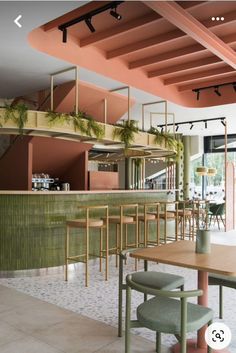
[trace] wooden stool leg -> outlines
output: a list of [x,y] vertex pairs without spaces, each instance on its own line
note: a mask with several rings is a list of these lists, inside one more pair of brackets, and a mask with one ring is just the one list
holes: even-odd
[[105,275],[105,280],[108,280],[109,274],[109,228],[108,223],[107,221],[106,228],[106,250],[105,257],[106,265],[105,263],[106,268]]
[[127,249],[128,245],[128,237],[127,224],[125,224],[125,249]]
[[68,281],[68,265],[69,249],[69,226],[67,226],[66,229],[65,247],[65,281]]
[[119,233],[119,226],[120,225],[116,224],[116,267],[118,267],[118,259],[119,245],[119,239],[118,235]]
[[99,271],[102,272],[102,266],[103,250],[103,228],[100,228],[100,260],[99,258],[100,262]]
[[85,262],[85,286],[88,287],[88,280],[89,282],[88,274],[88,270],[89,254],[89,228],[87,223],[86,232],[86,245]]

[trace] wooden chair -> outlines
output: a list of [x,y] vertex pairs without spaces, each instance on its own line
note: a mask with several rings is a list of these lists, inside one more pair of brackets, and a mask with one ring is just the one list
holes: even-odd
[[[108,280],[108,274],[109,270],[108,267],[109,245],[109,236],[108,213],[108,206],[94,206],[78,207],[85,211],[85,218],[81,219],[75,219],[66,221],[66,228],[65,251],[65,280],[68,281],[68,267],[69,261],[78,262],[85,262],[85,286],[88,286],[89,277],[89,273],[88,264],[90,255],[89,251],[90,245],[90,228],[96,229],[100,229],[100,255],[99,253],[100,261],[100,271],[102,268],[102,264],[103,252],[105,252],[106,269],[105,272],[105,280]],[[74,228],[75,230],[80,228],[85,229],[85,252],[81,254],[73,255],[69,255],[70,247],[70,230]],[[105,219],[97,218],[90,218],[90,210],[104,210],[106,215]],[[106,231],[105,236],[105,251],[103,248],[103,231],[104,227]]]
[[[154,271],[148,271],[146,260],[144,263],[144,271],[140,271],[132,274],[132,280],[136,283],[155,289],[171,290],[179,288],[179,289],[183,290],[184,286],[184,277],[167,273]],[[119,270],[119,283],[118,306],[118,336],[122,338],[122,312],[123,296],[123,292],[127,287],[125,282],[124,284],[123,271],[124,261],[126,261],[129,254],[137,250],[137,248],[132,248],[134,249],[125,250],[120,253]],[[147,300],[147,296],[144,294],[144,300]]]
[[[203,294],[203,290],[177,291],[158,290],[136,283],[133,279],[133,275],[128,275],[126,278],[127,287],[126,292],[126,318],[125,341],[125,353],[130,353],[130,328],[144,327],[156,332],[156,352],[161,353],[161,334],[163,333],[174,334],[180,343],[180,353],[187,353],[187,340],[186,336],[188,332],[196,331],[206,325],[211,325],[214,313],[211,309],[195,304],[187,303],[187,298],[200,296]],[[153,295],[155,297],[144,302],[137,307],[137,320],[131,320],[131,293],[132,289],[147,294]],[[208,353],[212,352],[211,348],[208,346],[207,351]]]

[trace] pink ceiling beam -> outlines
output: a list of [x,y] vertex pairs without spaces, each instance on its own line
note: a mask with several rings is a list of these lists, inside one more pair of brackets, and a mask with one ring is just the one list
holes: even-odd
[[189,74],[187,75],[183,75],[166,79],[163,81],[164,85],[171,85],[189,81],[197,80],[201,78],[205,78],[210,77],[223,75],[227,74],[231,72],[233,73],[235,70],[231,67],[227,65],[227,66],[222,67],[213,69],[211,70],[206,70]]
[[169,65],[163,68],[155,70],[150,71],[149,70],[147,74],[149,78],[165,75],[193,69],[210,65],[218,64],[222,62],[221,59],[215,56],[211,56],[204,59],[195,60],[181,64],[177,65],[169,66]]
[[178,91],[181,92],[187,91],[195,89],[200,88],[211,86],[218,85],[230,82],[232,82],[236,81],[236,74],[232,75],[232,73],[230,73],[225,76],[226,77],[221,78],[217,78],[209,80],[205,80],[198,82],[185,84],[178,86]]
[[202,45],[224,61],[229,65],[235,69],[236,69],[236,53],[225,43],[218,37],[198,21],[190,14],[181,7],[181,6],[174,2],[154,1],[144,1],[145,4],[161,15],[165,18],[170,22],[186,33]]
[[[195,44],[195,45],[188,46],[177,50],[174,50],[150,57],[146,57],[129,63],[129,69],[133,69],[141,67],[159,63],[163,61],[167,61],[178,57],[184,57],[190,55],[196,54],[202,52],[206,52],[207,50],[206,48],[199,44]],[[231,46],[235,43],[236,43],[236,33],[232,33],[234,34],[230,34],[223,37],[222,38],[223,41]]]
[[84,47],[90,45],[109,39],[123,34],[142,27],[149,25],[149,24],[161,19],[161,16],[156,13],[152,12],[144,16],[142,16],[133,20],[131,20],[123,24],[119,24],[119,26],[115,26],[112,28],[107,29],[103,31],[94,33],[85,38],[81,39],[80,42],[80,47]]
[[[106,56],[108,60],[109,59],[115,58],[148,48],[163,43],[169,42],[175,40],[181,39],[188,35],[182,31],[178,29],[158,36],[151,37],[144,40],[133,43],[108,51]],[[222,16],[226,19],[222,22],[218,21],[213,21],[210,19],[203,21],[203,25],[209,28],[217,28],[233,21],[235,21],[236,15],[236,11],[232,12],[233,11],[222,14]]]

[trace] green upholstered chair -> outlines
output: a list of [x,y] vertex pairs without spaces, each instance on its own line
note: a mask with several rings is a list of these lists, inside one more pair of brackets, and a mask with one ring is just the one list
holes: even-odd
[[209,281],[209,285],[218,285],[219,287],[219,318],[222,319],[223,319],[223,287],[227,287],[231,288],[236,289],[236,277],[231,276],[227,276],[214,274],[209,274],[209,278],[208,276]]
[[[147,271],[147,263],[145,260],[144,265],[144,271],[136,272],[132,274],[132,278],[134,282],[138,284],[143,285],[149,288],[170,290],[179,288],[183,291],[184,283],[184,278],[181,276],[171,274],[162,272],[151,271]],[[126,284],[123,279],[123,269],[124,261],[126,261],[129,254],[139,249],[134,248],[132,249],[125,250],[120,253],[119,270],[119,283],[118,306],[118,336],[122,338],[122,313],[123,291],[127,288]],[[144,300],[147,300],[147,296],[148,295],[144,294]]]
[[[171,291],[152,289],[136,283],[133,279],[133,275],[128,275],[126,278],[127,287],[126,292],[126,308],[125,353],[130,353],[130,328],[144,327],[156,332],[156,352],[161,353],[161,333],[174,334],[180,343],[180,353],[187,353],[187,344],[186,333],[198,330],[207,324],[209,325],[212,323],[213,315],[213,311],[209,308],[187,302],[188,298],[202,295],[202,290],[178,291]],[[132,289],[147,294],[154,295],[154,297],[144,302],[137,307],[137,320],[131,320],[131,293]],[[206,352],[211,353],[212,351],[209,346]]]
[[216,220],[217,221],[218,227],[219,230],[220,228],[220,220],[223,224],[224,227],[225,225],[224,219],[223,217],[225,213],[225,203],[220,203],[222,204],[213,204],[209,206],[209,214],[208,212],[209,218],[209,227],[214,219],[214,224]]

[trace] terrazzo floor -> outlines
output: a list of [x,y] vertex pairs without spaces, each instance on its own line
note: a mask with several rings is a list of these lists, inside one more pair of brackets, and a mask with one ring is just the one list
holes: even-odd
[[[90,287],[84,288],[84,266],[80,264],[70,266],[69,281],[65,283],[62,270],[57,273],[43,276],[10,278],[4,278],[0,279],[0,285],[15,289],[31,296],[56,305],[60,307],[85,316],[92,319],[100,321],[114,327],[117,327],[117,315],[118,271],[115,265],[114,257],[110,259],[110,278],[108,282],[104,281],[103,276],[98,269],[98,261],[91,261],[90,266]],[[232,340],[229,349],[231,353],[236,352],[236,323],[235,290],[228,288],[224,288],[224,321],[230,328],[232,332]],[[185,277],[186,282],[185,289],[195,289],[197,282],[197,275],[196,271],[160,264],[150,264],[149,269],[162,271],[181,275]],[[218,316],[218,288],[215,286],[209,286],[209,307],[213,308],[215,315],[215,321],[219,321]],[[236,233],[231,233],[218,233],[212,238],[212,242],[236,245]],[[134,333],[147,339],[153,341],[155,340],[154,334],[150,331],[145,329],[134,329]],[[163,352],[167,352],[172,344],[176,342],[175,338],[170,335],[163,335]],[[142,295],[134,292],[132,297],[133,309],[142,301]],[[131,273],[134,269],[134,264],[131,258],[125,268],[126,273]],[[135,316],[135,309],[132,314]]]

